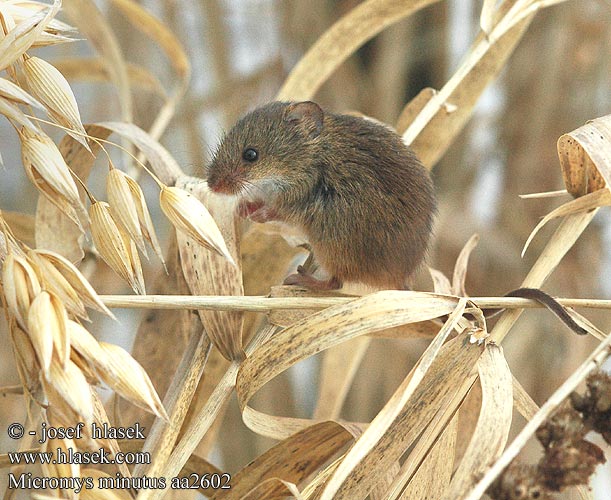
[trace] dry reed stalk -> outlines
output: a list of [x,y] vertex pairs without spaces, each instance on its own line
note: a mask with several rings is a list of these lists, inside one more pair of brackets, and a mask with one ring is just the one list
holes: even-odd
[[[354,301],[357,297],[353,296],[311,297],[294,297],[242,296],[237,297],[229,296],[210,296],[150,295],[142,296],[120,295],[100,295],[102,302],[107,306],[113,308],[179,309],[206,309],[222,311],[240,311],[263,312],[286,310],[317,310]],[[510,309],[543,308],[541,304],[531,299],[515,297],[468,297],[471,302],[481,309]],[[587,299],[557,298],[557,301],[565,307],[578,308],[611,309],[611,300],[605,299]],[[448,298],[458,299],[459,296],[448,294]],[[432,299],[441,295],[430,293]],[[426,295],[430,292],[413,292]]]

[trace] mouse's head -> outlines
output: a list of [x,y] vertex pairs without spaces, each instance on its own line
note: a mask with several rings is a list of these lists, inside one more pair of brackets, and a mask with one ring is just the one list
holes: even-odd
[[309,101],[296,103],[273,102],[256,109],[240,119],[222,140],[207,170],[207,182],[213,192],[246,196],[258,191],[263,195],[289,189],[293,186],[298,186],[308,182],[316,155],[318,140],[323,128],[324,114],[321,108],[315,103]]

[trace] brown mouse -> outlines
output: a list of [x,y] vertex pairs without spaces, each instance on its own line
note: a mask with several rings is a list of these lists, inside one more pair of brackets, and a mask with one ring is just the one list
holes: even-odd
[[390,128],[368,119],[324,111],[315,102],[272,102],[246,114],[223,138],[208,169],[207,181],[211,191],[239,196],[239,214],[257,222],[280,221],[295,227],[305,235],[318,262],[329,275],[328,280],[318,280],[300,268],[299,273],[288,277],[284,284],[296,284],[319,290],[340,288],[344,281],[359,282],[376,287],[402,289],[423,261],[431,238],[436,202],[433,185],[429,174],[411,149]]
[[[359,282],[379,288],[406,289],[408,281],[423,261],[431,238],[433,222],[437,209],[433,185],[429,174],[414,153],[392,129],[369,119],[327,112],[315,103],[307,102],[273,102],[256,109],[240,119],[222,140],[208,168],[207,181],[211,191],[237,196],[239,214],[256,222],[281,221],[294,227],[305,235],[317,260],[330,276],[327,280],[316,279],[300,266],[297,274],[290,275],[283,283],[306,286],[311,289],[326,290],[341,288],[344,281]],[[520,288],[505,295],[533,299],[547,307],[576,333],[586,333],[554,298],[539,289]],[[498,309],[485,309],[486,316],[497,313]]]

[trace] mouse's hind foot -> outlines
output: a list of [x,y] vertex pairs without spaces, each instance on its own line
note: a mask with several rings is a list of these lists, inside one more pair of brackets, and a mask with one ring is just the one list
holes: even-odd
[[342,287],[342,283],[337,277],[332,277],[327,280],[323,280],[315,278],[305,270],[304,266],[298,266],[296,274],[289,275],[283,282],[284,285],[293,285],[302,286],[312,290],[321,291],[337,290]]

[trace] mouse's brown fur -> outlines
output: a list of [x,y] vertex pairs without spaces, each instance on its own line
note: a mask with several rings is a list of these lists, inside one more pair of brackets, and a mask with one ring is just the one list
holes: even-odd
[[[404,144],[399,136],[387,127],[363,118],[326,112],[313,102],[295,103],[272,102],[244,116],[224,137],[208,169],[207,181],[213,191],[238,195],[240,199],[240,214],[260,222],[279,220],[294,226],[305,234],[319,263],[330,275],[329,282],[319,282],[321,289],[339,287],[343,281],[355,281],[378,287],[402,289],[423,260],[431,238],[436,202],[431,178],[411,149]],[[315,286],[316,280],[305,275],[296,275],[289,282]],[[257,152],[256,161],[248,161],[244,158],[247,148]]]

